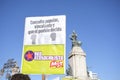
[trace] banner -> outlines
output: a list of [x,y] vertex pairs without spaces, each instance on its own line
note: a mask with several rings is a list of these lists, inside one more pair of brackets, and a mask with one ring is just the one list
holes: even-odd
[[24,41],[22,57],[22,62],[21,69],[22,73],[27,74],[64,74],[65,72],[65,54],[66,34],[66,16],[64,15],[61,15],[57,16],[52,16],[34,17],[27,17],[25,21],[25,26]]

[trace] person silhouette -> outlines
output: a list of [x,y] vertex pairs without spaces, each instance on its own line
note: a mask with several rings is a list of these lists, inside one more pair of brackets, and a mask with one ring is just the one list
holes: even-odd
[[36,44],[36,35],[34,34],[32,35],[31,36],[32,44]]
[[51,33],[50,36],[52,41],[55,41],[56,39],[56,33]]

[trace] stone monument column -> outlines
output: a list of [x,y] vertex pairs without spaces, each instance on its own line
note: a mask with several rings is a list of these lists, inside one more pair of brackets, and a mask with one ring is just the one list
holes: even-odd
[[73,32],[70,39],[72,40],[72,48],[68,58],[69,60],[69,64],[71,68],[72,72],[71,70],[71,76],[72,76],[77,79],[80,80],[88,80],[87,70],[86,63],[86,55],[82,48],[81,47],[81,42],[77,40],[77,34],[74,32]]

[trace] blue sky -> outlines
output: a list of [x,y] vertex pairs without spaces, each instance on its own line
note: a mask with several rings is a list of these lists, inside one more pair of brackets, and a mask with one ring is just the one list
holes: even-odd
[[[0,68],[2,68],[2,66],[8,59],[13,58],[17,61],[19,66],[21,66],[21,59],[23,43],[24,31],[25,19],[26,17],[35,16],[45,16],[62,15],[66,15],[66,40],[67,38],[66,46],[67,44],[66,51],[66,58],[67,58],[71,48],[71,42],[69,38],[69,36],[72,32],[74,29],[78,35],[78,39],[83,42],[82,47],[85,52],[86,52],[87,56],[87,66],[90,68],[88,69],[94,72],[98,73],[99,77],[103,80],[120,80],[119,73],[120,75],[120,64],[119,60],[120,52],[120,36],[119,38],[120,30],[120,0],[76,0],[72,1],[68,0],[64,1],[65,0],[58,0],[60,1],[55,0],[49,1],[51,0],[0,0],[0,35],[1,33],[0,42]],[[31,79],[34,80],[40,80],[41,76],[42,75],[30,75]],[[53,79],[53,76],[49,76],[49,80]],[[60,75],[58,75],[54,76],[55,77]],[[4,80],[3,77],[2,80]]]

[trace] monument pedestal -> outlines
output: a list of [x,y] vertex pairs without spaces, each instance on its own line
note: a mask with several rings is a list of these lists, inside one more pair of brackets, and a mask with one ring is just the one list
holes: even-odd
[[72,72],[72,76],[80,80],[89,80],[87,79],[88,77],[87,73],[86,60],[86,55],[84,51],[83,51],[81,47],[77,46],[74,46],[71,51],[69,57],[69,64],[71,68]]
[[77,34],[74,32],[73,32],[70,39],[72,40],[72,48],[68,58],[69,60],[69,64],[71,69],[70,73],[71,71],[70,76],[71,74],[72,78],[68,78],[68,80],[88,80],[87,70],[86,63],[86,55],[82,48],[81,47],[81,42],[77,40]]

